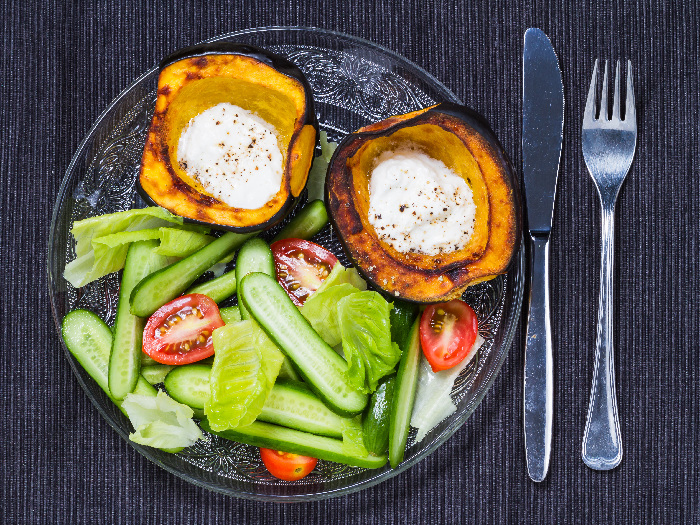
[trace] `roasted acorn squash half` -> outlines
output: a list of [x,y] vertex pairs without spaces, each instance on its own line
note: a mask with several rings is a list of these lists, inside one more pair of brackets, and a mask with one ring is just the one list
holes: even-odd
[[[230,231],[247,232],[268,228],[281,221],[291,209],[305,186],[318,138],[318,124],[314,110],[311,89],[302,72],[293,64],[284,58],[252,46],[225,42],[198,45],[184,49],[164,59],[160,66],[155,110],[145,145],[137,187],[138,192],[149,204],[158,205],[191,221]],[[279,191],[259,209],[244,209],[232,207],[206,192],[199,181],[187,174],[178,164],[177,150],[179,138],[191,119],[205,110],[225,101],[252,112],[274,127],[283,158],[283,176]]]
[[[492,278],[508,269],[520,242],[520,197],[514,170],[502,147],[484,119],[472,110],[452,103],[443,103],[408,114],[395,116],[363,128],[347,136],[338,147],[329,165],[326,180],[326,197],[332,221],[348,254],[361,272],[374,286],[402,299],[423,303],[440,302],[459,297],[467,286]],[[419,253],[401,253],[380,239],[368,219],[370,175],[378,157],[385,151],[392,151],[406,146],[416,148],[431,157],[442,161],[446,166],[465,179],[472,191],[476,210],[474,231],[467,244],[460,250],[433,256]]]

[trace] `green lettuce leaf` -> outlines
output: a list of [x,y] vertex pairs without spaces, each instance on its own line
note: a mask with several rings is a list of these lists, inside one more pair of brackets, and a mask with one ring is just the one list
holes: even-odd
[[341,339],[336,306],[341,299],[351,294],[366,290],[367,286],[355,268],[346,268],[338,262],[318,289],[306,300],[300,311],[316,331],[332,348],[341,343]]
[[324,200],[325,196],[325,181],[327,168],[334,152],[337,147],[337,143],[332,142],[328,142],[326,131],[321,131],[320,135],[321,155],[314,158],[309,174],[307,185],[309,202],[317,199]]
[[280,370],[284,355],[253,320],[248,320],[231,323],[214,331],[213,336],[215,355],[210,377],[210,396],[205,405],[205,412],[212,430],[220,431],[248,425],[254,421],[260,413]]
[[160,239],[161,243],[155,250],[156,254],[169,257],[186,257],[214,240],[211,236],[198,232],[169,227],[161,227],[130,231],[118,232],[99,237],[93,238],[91,242],[92,250],[67,264],[63,276],[76,288],[81,287],[110,273],[116,272],[123,268],[129,247],[132,242],[147,240]]
[[341,263],[336,263],[328,277],[324,280],[314,294],[322,292],[330,287],[345,283],[349,284],[361,291],[365,291],[367,289],[367,285],[355,268],[345,268]]
[[193,413],[191,408],[175,401],[163,392],[159,391],[156,396],[143,395],[131,393],[127,395],[121,405],[126,412],[135,430],[129,437],[134,442],[151,447],[172,449],[190,446],[203,437],[202,432],[192,419]]
[[214,237],[196,231],[192,231],[161,227],[159,231],[160,244],[155,251],[162,255],[180,257],[186,257],[215,240]]
[[301,313],[309,322],[314,329],[330,347],[335,347],[341,343],[341,337],[338,319],[338,312],[336,306],[340,300],[349,295],[360,292],[360,290],[347,283],[342,283],[331,287],[321,292],[317,291],[310,296],[301,308]]
[[377,292],[365,291],[349,295],[340,300],[337,305],[338,320],[344,355],[349,365],[348,378],[351,385],[366,393],[374,392],[380,379],[394,369],[400,358],[401,352],[398,346],[391,341],[390,320],[391,305]]
[[110,273],[115,272],[123,268],[129,246],[133,242],[156,239],[160,236],[158,228],[114,233],[92,239],[91,243],[92,249],[83,255],[79,256],[74,260],[67,264],[64,271],[64,276],[74,287],[79,288]]
[[102,215],[74,222],[71,232],[76,242],[76,254],[78,258],[87,254],[93,249],[92,244],[93,239],[115,233],[157,228],[174,224],[183,225],[183,219],[159,207],[140,208],[111,214]]
[[[94,217],[74,222],[71,232],[76,240],[76,259],[66,265],[64,276],[74,287],[79,288],[108,274],[122,269],[130,243],[143,240],[162,239],[172,236],[178,238],[168,243],[178,242],[179,247],[178,253],[161,253],[164,255],[185,256],[181,254],[197,239],[200,245],[190,249],[190,253],[202,246],[202,235],[209,230],[198,225],[183,225],[183,219],[159,207],[150,207]],[[171,232],[186,230],[192,235],[179,236]]]

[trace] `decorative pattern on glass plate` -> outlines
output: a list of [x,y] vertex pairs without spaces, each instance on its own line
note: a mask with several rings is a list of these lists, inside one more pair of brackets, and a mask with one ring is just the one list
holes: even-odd
[[391,115],[402,114],[434,104],[435,101],[424,93],[415,90],[415,86],[385,67],[361,56],[340,51],[298,46],[274,46],[272,50],[287,57],[303,71],[313,90],[315,102],[330,104],[361,114],[370,121],[381,120]]

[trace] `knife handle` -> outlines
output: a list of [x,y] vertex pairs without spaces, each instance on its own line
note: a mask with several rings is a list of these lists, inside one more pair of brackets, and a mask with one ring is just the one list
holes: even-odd
[[531,277],[525,347],[524,392],[524,422],[526,457],[529,476],[533,481],[540,482],[545,479],[549,465],[551,445],[553,405],[553,359],[550,322],[548,273],[549,259],[549,236],[531,236]]

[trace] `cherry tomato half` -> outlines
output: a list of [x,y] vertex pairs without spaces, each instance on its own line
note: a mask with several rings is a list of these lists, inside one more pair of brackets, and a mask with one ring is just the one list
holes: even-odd
[[471,307],[461,300],[452,301],[428,306],[422,315],[420,325],[420,338],[423,351],[434,372],[436,372],[454,367],[467,357],[475,341],[478,331],[477,316]]
[[186,364],[198,361],[213,355],[214,351],[212,336],[213,330],[224,325],[216,303],[210,298],[201,294],[190,294],[177,298],[158,309],[147,321],[143,335],[143,351],[156,361],[163,364],[176,365]]
[[268,471],[275,477],[288,481],[295,481],[304,477],[310,473],[317,464],[317,459],[305,456],[264,448],[260,448],[260,452],[261,458]]
[[277,279],[295,304],[300,307],[312,293],[317,290],[339,260],[330,251],[312,242],[300,239],[284,239],[271,244],[271,248],[275,262]]

